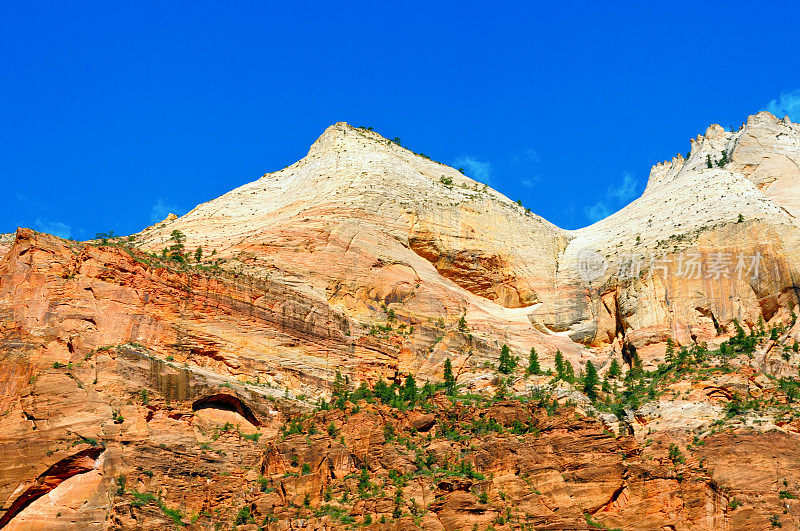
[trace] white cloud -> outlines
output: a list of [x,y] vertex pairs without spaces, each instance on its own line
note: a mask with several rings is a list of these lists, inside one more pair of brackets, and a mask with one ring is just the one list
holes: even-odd
[[541,159],[538,153],[534,150],[529,148],[525,152],[526,156],[530,162],[532,162],[537,163],[541,161]]
[[612,213],[611,209],[603,201],[599,201],[592,206],[584,208],[584,212],[587,218],[593,223],[601,220],[611,215]]
[[779,119],[788,116],[794,122],[800,122],[800,90],[796,90],[789,92],[785,91],[780,94],[778,98],[771,100],[766,106],[766,110],[770,112]]
[[636,198],[639,185],[639,181],[630,172],[625,172],[622,177],[622,181],[615,185],[610,186],[602,197],[594,204],[584,209],[585,216],[593,223],[605,218],[609,216],[631,201]]
[[623,175],[623,181],[618,186],[610,187],[607,192],[607,196],[616,199],[620,202],[627,202],[635,198],[636,194],[636,189],[638,185],[638,181],[630,172],[625,172]]
[[183,210],[174,205],[168,203],[162,198],[158,198],[154,203],[151,209],[150,220],[151,224],[154,224],[164,220],[170,212],[180,216]]
[[510,163],[515,165],[528,164],[539,163],[541,159],[537,151],[533,149],[529,148],[521,155],[515,155],[510,159]]
[[454,160],[454,167],[463,167],[468,177],[487,184],[491,181],[492,170],[491,163],[487,162],[483,162],[472,156],[465,155],[459,157]]
[[520,180],[520,182],[524,187],[529,188],[533,188],[538,181],[540,180],[540,176],[538,175],[535,175],[531,176],[525,177]]
[[65,239],[70,238],[72,231],[71,226],[61,222],[48,220],[40,218],[36,218],[34,222],[34,227],[37,231],[51,234]]

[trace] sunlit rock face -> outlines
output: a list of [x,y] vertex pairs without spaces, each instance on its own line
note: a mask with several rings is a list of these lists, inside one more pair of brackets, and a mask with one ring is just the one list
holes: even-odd
[[795,189],[800,183],[798,167],[800,127],[762,112],[749,118],[739,131],[727,132],[715,125],[692,141],[688,160],[681,155],[653,167],[644,195],[617,213],[586,228],[574,231],[559,268],[559,285],[577,286],[574,263],[580,263],[581,252],[596,251],[605,262],[606,269],[584,284],[586,297],[567,297],[568,312],[558,307],[546,315],[564,327],[580,332],[571,337],[599,345],[620,336],[640,348],[672,337],[684,345],[700,340],[710,340],[726,329],[730,332],[732,320],[754,325],[761,315],[764,319],[785,318],[798,302],[794,287],[798,264],[797,202]]
[[[796,449],[797,421],[772,418],[754,433],[717,434],[678,471],[666,455],[675,433],[707,429],[724,415],[724,402],[738,392],[784,400],[770,379],[747,372],[672,385],[671,393],[626,416],[582,417],[590,401],[579,390],[560,382],[555,398],[577,407],[552,417],[533,406],[498,402],[489,410],[468,406],[453,409],[441,395],[433,411],[399,411],[380,405],[365,405],[363,411],[319,411],[304,431],[283,436],[288,421],[328,396],[337,371],[351,387],[414,375],[420,383],[441,381],[447,358],[463,392],[493,396],[501,390],[527,396],[551,377],[501,379],[495,369],[503,344],[524,361],[533,346],[546,370],[559,350],[580,372],[591,359],[603,375],[610,359],[629,360],[635,351],[649,368],[664,358],[667,338],[682,346],[720,343],[741,326],[786,323],[785,340],[796,340],[800,325],[791,319],[797,305],[800,192],[800,126],[761,112],[732,133],[714,125],[691,142],[691,152],[654,166],[642,197],[606,219],[576,231],[561,230],[497,192],[448,167],[407,150],[373,132],[339,123],[328,128],[301,161],[121,240],[80,243],[22,229],[0,240],[0,528],[161,529],[168,525],[230,526],[243,506],[269,528],[284,529],[309,499],[305,523],[325,502],[329,487],[340,500],[364,469],[382,479],[413,473],[428,454],[442,460],[468,459],[486,478],[417,477],[400,488],[403,499],[416,501],[418,513],[391,521],[440,530],[492,525],[508,507],[524,507],[532,526],[573,527],[585,524],[587,514],[614,528],[760,528],[781,506],[773,484],[800,479],[765,465],[777,459],[790,471]],[[393,492],[339,503],[361,523],[366,514],[393,518]],[[775,377],[797,374],[797,364],[764,346],[755,355],[763,370]],[[505,431],[448,437],[442,423],[483,423],[488,413]],[[185,236],[186,264],[163,258],[178,232]],[[393,444],[389,431],[403,432],[420,452]],[[333,529],[347,526],[329,515],[309,519]],[[757,453],[765,467],[739,466],[746,455]],[[749,505],[730,515],[733,494]],[[521,422],[531,430],[516,436]]]
[[[174,229],[187,234],[189,247],[202,246],[243,269],[300,286],[311,295],[362,322],[377,320],[384,305],[409,321],[441,318],[451,324],[464,315],[474,335],[503,339],[522,351],[539,345],[546,359],[559,347],[578,361],[596,356],[588,347],[633,345],[640,349],[673,336],[680,344],[711,339],[735,319],[752,325],[760,316],[784,318],[796,300],[793,287],[797,270],[796,190],[800,187],[800,126],[763,112],[750,117],[740,130],[731,132],[714,125],[691,142],[688,158],[681,155],[654,166],[643,196],[610,217],[578,231],[561,230],[513,203],[503,196],[445,166],[416,155],[371,132],[336,123],[319,138],[304,160],[197,207],[187,215],[142,232],[144,247],[158,251]],[[582,269],[587,258],[603,261],[603,271],[586,276]]]

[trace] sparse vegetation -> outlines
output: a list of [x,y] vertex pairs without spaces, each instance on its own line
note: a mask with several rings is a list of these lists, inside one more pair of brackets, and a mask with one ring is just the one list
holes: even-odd
[[525,372],[529,375],[538,375],[543,374],[538,360],[538,354],[533,346],[531,348],[529,356],[528,365]]
[[510,349],[507,345],[502,345],[501,351],[499,360],[498,371],[504,374],[510,374],[514,371],[517,366],[518,362],[518,357],[512,355]]

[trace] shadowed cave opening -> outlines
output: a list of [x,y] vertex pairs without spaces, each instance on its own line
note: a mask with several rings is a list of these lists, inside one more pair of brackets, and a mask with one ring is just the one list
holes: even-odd
[[193,411],[197,411],[201,409],[210,408],[218,409],[237,413],[243,417],[249,422],[256,427],[261,426],[261,424],[252,411],[241,399],[233,395],[222,393],[216,394],[204,397],[193,402],[192,407]]

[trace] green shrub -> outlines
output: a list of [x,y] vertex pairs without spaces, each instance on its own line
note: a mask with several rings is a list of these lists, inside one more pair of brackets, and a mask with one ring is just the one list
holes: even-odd
[[685,463],[685,458],[676,444],[672,443],[669,447],[668,451],[668,455],[669,459],[674,463],[672,464]]
[[501,352],[499,360],[498,371],[504,374],[508,374],[512,373],[517,366],[518,362],[518,357],[512,355],[508,346],[504,344],[501,349]]
[[587,361],[586,368],[586,373],[583,382],[583,391],[591,401],[595,401],[597,398],[597,390],[596,388],[599,382],[599,378],[596,369],[591,361]]
[[134,499],[131,503],[132,507],[140,508],[141,507],[155,501],[156,500],[156,496],[150,493],[141,493],[135,490],[134,489],[131,493]]
[[541,368],[538,359],[538,354],[533,346],[529,355],[528,366],[525,372],[529,375],[538,375],[542,374]]
[[452,370],[452,366],[450,358],[447,358],[444,363],[444,386],[447,394],[451,396],[455,394],[456,390],[456,380],[453,374]]
[[[610,364],[609,369],[607,375],[610,378],[618,378],[621,374],[621,368],[616,358],[613,358]],[[669,344],[669,339],[668,342]]]
[[115,482],[117,486],[116,494],[119,495],[123,495],[125,494],[126,482],[126,478],[124,475],[120,474],[115,480]]
[[234,525],[244,525],[250,523],[256,523],[252,515],[249,507],[245,506],[245,507],[240,508],[234,520]]

